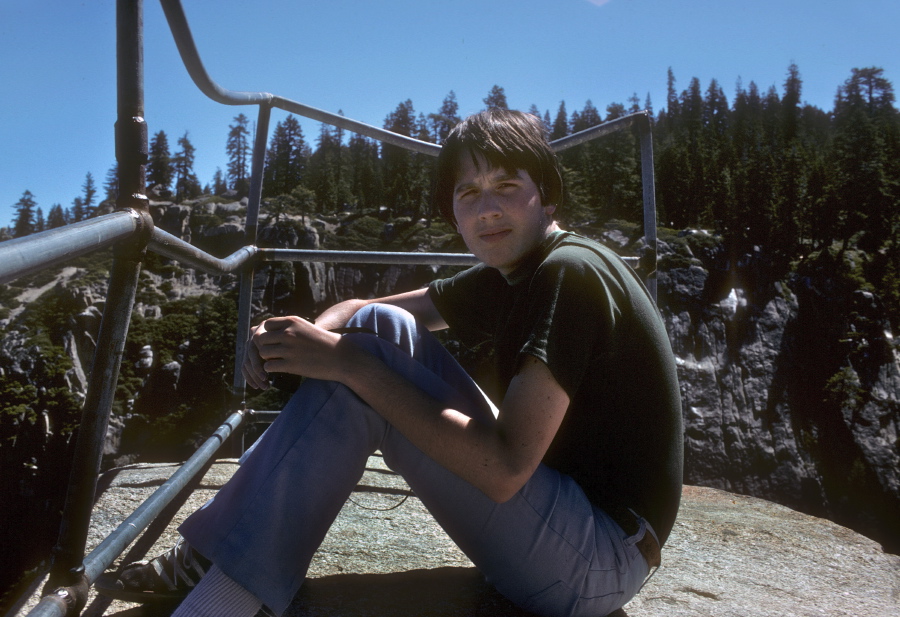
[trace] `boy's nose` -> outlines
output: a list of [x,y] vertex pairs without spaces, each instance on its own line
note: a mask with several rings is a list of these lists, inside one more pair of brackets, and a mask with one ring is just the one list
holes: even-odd
[[478,210],[479,218],[484,219],[497,218],[501,216],[502,212],[499,205],[499,202],[495,196],[485,192],[481,197]]

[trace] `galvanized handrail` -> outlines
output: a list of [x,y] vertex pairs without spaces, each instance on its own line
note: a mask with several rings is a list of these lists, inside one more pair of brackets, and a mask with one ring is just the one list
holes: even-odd
[[561,152],[604,136],[636,126],[643,131],[646,128],[643,123],[649,123],[649,111],[641,110],[594,126],[553,141],[551,145],[556,152]]
[[[244,247],[224,259],[216,258],[153,225],[144,191],[147,154],[147,127],[143,117],[143,0],[117,0],[118,108],[116,135],[119,186],[118,211],[112,214],[0,244],[0,283],[61,263],[73,257],[116,245],[108,295],[81,421],[64,517],[47,592],[30,615],[59,617],[79,614],[86,599],[86,590],[208,461],[232,432],[241,427],[245,414],[254,414],[242,404],[245,385],[239,368],[249,329],[254,262],[307,261],[470,266],[477,261],[471,254],[443,253],[293,250],[256,248],[256,238],[270,109],[275,107],[423,154],[437,156],[440,147],[267,93],[235,92],[222,88],[209,77],[199,57],[179,0],[160,0],[186,68],[200,90],[217,102],[230,105],[259,105],[257,132],[254,143]],[[135,295],[139,270],[145,248],[212,274],[241,273],[233,401],[229,418],[176,473],[97,547],[84,557],[86,538],[99,469],[99,461]],[[552,142],[553,149],[559,152],[615,131],[637,126],[640,136],[645,238],[653,262],[656,254],[656,219],[650,115],[644,110]],[[655,270],[648,275],[647,284],[655,298]]]
[[436,157],[440,150],[440,146],[405,136],[377,127],[265,92],[246,92],[226,90],[210,78],[201,60],[195,44],[186,18],[180,0],[160,0],[170,28],[186,68],[195,83],[202,92],[215,101],[227,105],[258,105],[277,108],[376,139],[380,141]]
[[44,269],[65,263],[76,257],[108,247],[141,231],[148,224],[139,212],[132,209],[127,209],[104,216],[87,220],[23,237],[0,242],[0,285]]
[[156,253],[211,274],[230,274],[238,271],[256,255],[259,249],[252,245],[242,247],[229,256],[223,259],[217,258],[199,249],[179,238],[159,228],[154,228],[148,248]]

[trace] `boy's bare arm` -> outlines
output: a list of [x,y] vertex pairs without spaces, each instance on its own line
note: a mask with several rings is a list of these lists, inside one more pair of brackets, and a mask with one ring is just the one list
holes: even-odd
[[432,331],[446,328],[447,324],[443,320],[430,298],[427,288],[385,297],[367,300],[353,299],[334,305],[322,313],[316,320],[316,324],[326,330],[343,327],[357,311],[368,304],[377,303],[390,304],[408,311],[420,322]]

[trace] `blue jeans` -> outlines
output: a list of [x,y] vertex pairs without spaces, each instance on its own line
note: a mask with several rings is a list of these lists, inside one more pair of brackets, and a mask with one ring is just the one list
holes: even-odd
[[[345,386],[334,382],[306,380],[234,475],[217,496],[185,521],[179,530],[192,546],[279,615],[286,610],[304,579],[313,554],[362,475],[369,455],[380,449],[387,465],[402,476],[441,526],[498,591],[523,608],[544,615],[605,615],[623,605],[638,591],[649,568],[635,545],[648,527],[643,520],[636,535],[629,537],[604,511],[593,506],[573,479],[541,464],[518,494],[502,505],[492,501],[479,490],[431,460]],[[345,335],[435,398],[481,422],[494,423],[496,411],[469,376],[430,333],[408,313],[392,306],[375,304],[363,308],[347,325],[372,329],[377,335],[358,333]]]

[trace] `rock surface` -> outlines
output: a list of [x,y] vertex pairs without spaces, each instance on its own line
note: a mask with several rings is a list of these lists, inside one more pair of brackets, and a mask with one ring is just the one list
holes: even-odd
[[[629,617],[749,617],[820,616],[895,617],[900,615],[900,557],[884,553],[876,543],[844,527],[760,499],[735,495],[716,489],[685,486],[679,519],[663,552],[663,566],[624,610]],[[342,511],[312,563],[309,580],[288,612],[289,617],[418,616],[522,617],[526,616],[485,584],[472,565],[439,528],[400,478],[389,473],[378,456],[371,458],[363,481]],[[105,489],[97,504],[88,545],[94,546],[175,470],[175,465],[138,465],[109,471],[104,477]],[[176,514],[176,522],[205,502],[236,468],[234,460],[218,461]],[[111,615],[130,617],[170,614],[171,607],[147,608],[93,597],[83,614],[87,616]],[[174,524],[164,529],[151,529],[156,540],[138,539],[125,561],[159,553],[174,543]]]

